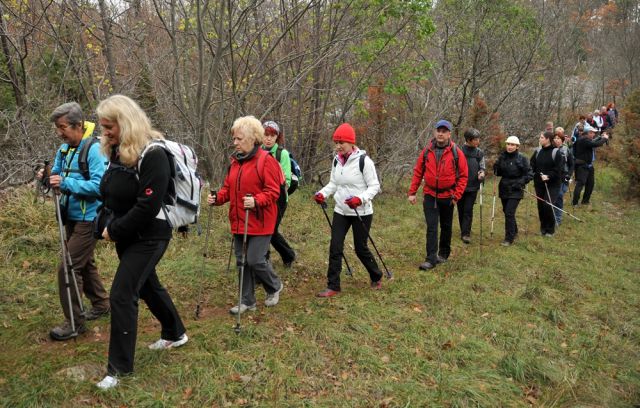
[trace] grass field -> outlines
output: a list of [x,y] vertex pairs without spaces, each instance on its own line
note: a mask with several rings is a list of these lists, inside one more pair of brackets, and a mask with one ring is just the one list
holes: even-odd
[[[352,278],[343,276],[343,294],[325,301],[313,296],[325,286],[329,233],[322,211],[311,199],[311,186],[292,196],[282,230],[297,251],[300,259],[287,271],[278,258],[274,264],[286,287],[276,308],[263,308],[264,290],[258,289],[259,310],[244,316],[240,336],[233,332],[234,320],[227,312],[237,295],[236,273],[225,274],[230,240],[225,208],[213,208],[209,258],[203,259],[204,236],[175,237],[158,271],[171,294],[186,324],[190,340],[184,347],[166,352],[152,352],[145,347],[159,337],[159,327],[143,304],[140,308],[136,371],[111,392],[100,392],[94,385],[105,373],[109,331],[108,318],[89,323],[90,330],[75,341],[57,343],[48,340],[48,330],[62,321],[54,272],[60,255],[52,202],[34,204],[31,190],[17,190],[2,197],[0,216],[0,405],[15,407],[53,406],[334,407],[519,406],[570,407],[627,407],[640,405],[640,207],[617,196],[621,176],[611,169],[599,170],[593,205],[574,210],[581,223],[566,218],[555,238],[539,237],[535,201],[527,197],[517,210],[521,236],[513,247],[500,247],[504,224],[498,199],[493,238],[490,234],[491,196],[485,190],[483,210],[483,247],[478,246],[479,213],[474,220],[473,244],[465,246],[459,239],[457,220],[454,224],[453,252],[449,262],[425,273],[416,267],[424,259],[425,229],[421,205],[408,206],[403,188],[383,184],[385,192],[376,199],[372,236],[396,279],[384,282],[383,291],[370,291],[367,275],[350,246],[345,253],[355,270]],[[110,284],[117,262],[113,247],[101,241],[96,252],[104,281]],[[193,313],[202,289],[205,296],[200,320]]]

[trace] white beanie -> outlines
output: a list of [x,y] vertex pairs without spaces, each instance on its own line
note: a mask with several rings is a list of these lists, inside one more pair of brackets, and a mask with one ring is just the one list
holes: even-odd
[[512,135],[507,138],[506,141],[507,144],[511,144],[520,145],[520,142],[518,137]]

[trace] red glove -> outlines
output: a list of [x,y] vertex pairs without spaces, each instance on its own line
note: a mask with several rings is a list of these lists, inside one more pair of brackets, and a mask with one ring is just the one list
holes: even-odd
[[350,199],[345,200],[345,204],[346,204],[352,209],[354,209],[362,205],[362,200],[356,196],[352,197],[348,198]]
[[322,193],[319,192],[314,195],[314,200],[317,202],[315,203],[321,204],[325,203],[325,198]]

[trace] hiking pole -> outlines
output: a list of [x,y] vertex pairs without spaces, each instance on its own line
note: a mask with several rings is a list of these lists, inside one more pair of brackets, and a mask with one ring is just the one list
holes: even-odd
[[[332,224],[329,218],[326,210],[327,206],[326,202],[324,202],[319,206],[321,207],[323,211],[330,228],[330,231],[332,228]],[[344,254],[344,248],[343,250],[342,257],[346,265],[347,269],[347,273],[345,273],[349,276],[352,276],[352,270],[349,264],[348,263],[346,256]]]
[[393,275],[392,273],[387,267],[374,241],[369,232],[369,230],[362,219],[357,210],[357,208],[353,208],[356,214],[367,234],[367,236],[374,248],[385,269],[385,273],[388,280],[389,280],[393,279]]
[[546,200],[526,190],[525,190],[527,194],[528,194],[540,201],[545,203],[558,210],[577,220],[578,221],[582,222],[583,220],[564,210],[552,204]]
[[[245,208],[245,215],[244,230],[242,248],[242,258],[239,273],[238,306],[237,304],[238,310],[236,324],[234,330],[237,335],[240,333],[241,328],[240,324],[241,314],[242,296],[243,278],[246,259],[247,247],[248,224],[249,212],[249,208]],[[252,194],[246,194],[245,197],[252,197]]]
[[[528,200],[526,206],[526,218],[527,216],[526,225],[525,236],[528,236],[528,233],[530,225],[530,215],[531,205],[529,204],[530,200]],[[529,194],[528,184],[522,190]]]
[[[548,185],[546,181],[544,181],[544,183],[547,195],[548,201],[550,203],[552,202],[549,189],[548,190]],[[552,205],[552,211],[554,218],[555,226],[557,229],[558,225],[558,222],[556,218],[555,208],[557,208],[557,207],[551,204],[549,205]]]
[[482,250],[483,228],[483,189],[484,179],[483,181],[480,185],[479,189],[480,195],[479,201],[480,219],[480,233],[479,240],[480,254],[482,257]]
[[[212,206],[210,205],[207,211],[207,216],[205,237],[205,241],[203,250],[203,254],[201,270],[201,276],[204,281],[205,269],[205,260],[207,257],[208,244],[210,232],[210,227],[212,212]],[[204,301],[203,297],[204,289],[204,285],[201,281],[195,312],[195,320],[198,320],[200,315],[201,306]],[[217,192],[214,190],[210,190],[210,194],[217,199]]]
[[496,178],[494,174],[493,183],[493,196],[492,203],[491,222],[490,235],[491,239],[493,237],[494,227],[495,214],[496,196]]
[[[49,192],[51,188],[49,183],[50,169],[50,160],[44,160],[44,164],[40,168],[41,164],[39,162],[36,166],[34,170],[36,175],[36,184],[34,200],[34,204],[36,203],[40,194],[42,194],[43,198],[43,205],[46,200],[46,196]],[[37,175],[42,168],[42,178],[38,180]]]
[[227,271],[226,271],[228,275],[230,272],[230,266],[233,252],[234,244],[234,237],[232,233],[231,237],[231,241],[229,255],[228,260]]
[[60,193],[58,189],[55,190],[55,204],[56,216],[58,223],[59,234],[61,245],[61,251],[64,279],[64,283],[67,294],[69,313],[71,328],[73,334],[77,335],[75,320],[73,309],[69,276],[71,275],[76,294],[80,307],[81,314],[84,314],[84,310],[81,298],[80,297],[74,270],[66,243],[65,231],[62,220],[62,214],[60,204]]

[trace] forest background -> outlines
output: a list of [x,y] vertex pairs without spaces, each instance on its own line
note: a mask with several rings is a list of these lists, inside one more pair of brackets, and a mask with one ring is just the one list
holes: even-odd
[[111,94],[122,93],[134,97],[149,114],[155,126],[172,138],[196,147],[204,175],[216,185],[227,167],[230,141],[227,131],[236,117],[248,114],[277,121],[285,128],[286,146],[300,162],[307,182],[318,179],[329,167],[332,131],[340,122],[349,121],[356,127],[359,145],[375,160],[382,177],[407,175],[435,120],[448,117],[455,126],[454,139],[460,141],[463,130],[471,125],[483,131],[483,144],[492,154],[506,135],[514,134],[531,147],[547,119],[571,131],[579,115],[609,102],[621,103],[638,85],[640,63],[640,8],[637,1],[567,0],[443,0],[435,2],[416,0],[267,1],[109,0],[1,0],[0,13],[0,188],[32,180],[34,164],[52,156],[58,143],[47,117],[58,104],[73,100],[80,102],[91,121],[97,102]]

